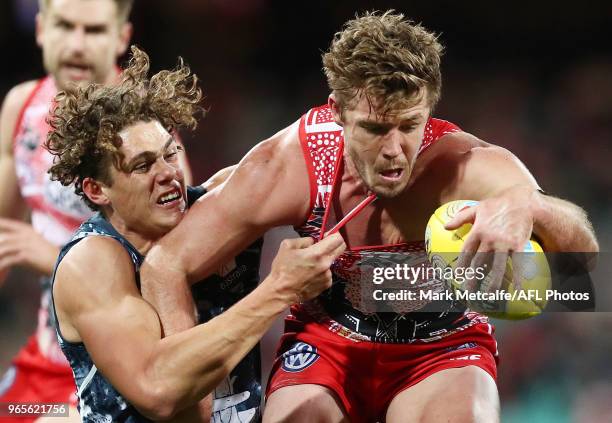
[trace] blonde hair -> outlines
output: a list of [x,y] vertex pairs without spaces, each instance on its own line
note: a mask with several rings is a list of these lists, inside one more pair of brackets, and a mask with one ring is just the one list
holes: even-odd
[[375,108],[376,112],[385,115],[413,105],[426,93],[429,106],[433,108],[440,98],[441,86],[440,60],[444,47],[437,41],[437,35],[427,30],[422,26],[404,18],[403,14],[390,10],[382,14],[378,12],[368,12],[349,21],[345,24],[342,31],[336,33],[328,51],[322,55],[323,64],[329,87],[335,94],[341,107],[351,107],[355,98],[360,94],[365,95],[371,107]]

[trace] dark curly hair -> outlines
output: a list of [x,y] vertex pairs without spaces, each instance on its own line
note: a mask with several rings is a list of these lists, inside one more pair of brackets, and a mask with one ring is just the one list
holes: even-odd
[[91,209],[98,210],[98,206],[91,202],[82,190],[82,182],[87,176],[111,186],[110,165],[124,171],[124,156],[119,149],[123,142],[118,133],[137,121],[158,120],[169,133],[180,127],[196,128],[196,115],[205,113],[201,106],[202,92],[197,86],[197,78],[183,62],[180,57],[176,70],[162,70],[148,79],[149,59],[146,53],[132,45],[132,56],[126,69],[122,72],[120,83],[112,86],[91,85],[73,92],[61,92],[55,97],[56,105],[49,118],[51,128],[45,146],[55,157],[53,166],[49,170],[52,179],[60,181],[64,185],[74,184],[75,193],[83,199]]
[[336,33],[328,51],[323,54],[323,66],[329,87],[336,95],[341,106],[350,108],[358,94],[364,93],[371,107],[376,106],[376,112],[382,115],[389,114],[406,107],[412,106],[426,92],[422,89],[427,86],[428,106],[434,107],[440,96],[441,84],[440,61],[443,49],[435,34],[421,26],[405,18],[403,14],[390,10],[382,14],[378,12],[368,12],[349,21],[345,24],[342,31]]

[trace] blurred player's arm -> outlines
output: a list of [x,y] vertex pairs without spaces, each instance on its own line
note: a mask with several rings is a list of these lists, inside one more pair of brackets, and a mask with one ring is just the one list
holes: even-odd
[[[446,228],[456,228],[467,222],[474,224],[464,248],[475,248],[471,251],[522,251],[532,232],[537,235],[545,250],[551,252],[574,252],[593,253],[598,252],[599,247],[591,225],[584,210],[570,202],[541,193],[534,177],[519,159],[509,151],[500,147],[489,144],[472,148],[465,156],[460,179],[452,191],[452,197],[479,200],[479,205],[459,213],[453,221],[448,224]],[[459,137],[472,137],[463,133],[452,136]]]
[[189,283],[194,283],[215,272],[225,263],[261,236],[268,228],[284,225],[300,225],[308,215],[310,190],[306,167],[298,139],[298,122],[253,148],[232,172],[226,182],[208,193],[192,206],[179,225],[166,235],[149,252],[141,271],[143,296],[154,305],[162,320],[165,334],[174,333],[194,325],[195,318]]
[[[299,300],[312,298],[331,285],[330,263],[346,248],[339,234],[314,245],[311,239],[288,240],[284,241],[273,263],[270,275],[250,294],[227,311],[206,323],[161,339],[162,331],[158,317],[151,305],[141,297],[136,284],[133,265],[125,249],[116,241],[110,238],[95,236],[83,240],[70,250],[57,269],[54,286],[55,305],[62,336],[70,342],[83,342],[99,370],[121,394],[145,416],[154,420],[174,419],[177,412],[196,403],[215,388],[253,347],[282,311],[289,305]],[[91,272],[92,267],[103,271]]]
[[23,222],[27,211],[27,206],[20,193],[16,172],[13,152],[14,132],[22,109],[36,82],[32,81],[17,85],[8,93],[3,103],[0,113],[0,284],[3,282],[8,271],[13,265],[23,265],[44,274],[50,275],[52,271],[59,250],[32,229],[31,225]]

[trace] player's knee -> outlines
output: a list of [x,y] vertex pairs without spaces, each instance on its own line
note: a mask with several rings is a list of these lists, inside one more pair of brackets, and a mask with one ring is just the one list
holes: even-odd
[[483,370],[476,368],[468,367],[464,369],[465,374],[463,386],[457,384],[453,397],[457,399],[454,403],[454,413],[456,413],[457,422],[466,423],[495,423],[499,422],[499,399],[495,384],[491,378]]
[[489,400],[474,398],[456,409],[455,421],[458,423],[499,423],[499,410],[496,404],[493,403]]
[[448,401],[440,400],[431,401],[419,412],[420,418],[415,419],[421,423],[434,423],[440,421],[451,421],[454,423],[499,423],[499,406],[497,402],[487,398],[466,398],[461,401],[449,404]]
[[499,423],[500,419],[500,412],[499,401],[496,399],[493,400],[489,399],[479,399],[472,405],[472,415],[473,419],[472,421],[480,423]]
[[340,405],[331,391],[323,386],[307,385],[297,385],[281,388],[272,394],[266,404],[263,417],[263,423],[296,423],[305,422],[338,423],[347,421]]

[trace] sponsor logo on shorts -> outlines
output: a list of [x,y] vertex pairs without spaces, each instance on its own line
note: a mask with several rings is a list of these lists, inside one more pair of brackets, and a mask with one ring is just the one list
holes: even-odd
[[459,357],[451,358],[450,361],[461,360],[470,360],[472,361],[479,360],[482,358],[480,354],[474,354],[472,355],[468,355]]
[[446,351],[454,351],[463,349],[476,348],[477,346],[477,344],[473,342],[467,342],[469,343],[465,343],[458,346],[454,346],[447,348],[446,347]]
[[314,363],[319,358],[316,347],[303,342],[298,342],[292,346],[294,347],[282,354],[283,359],[282,366],[283,370],[290,372],[299,372],[305,369]]

